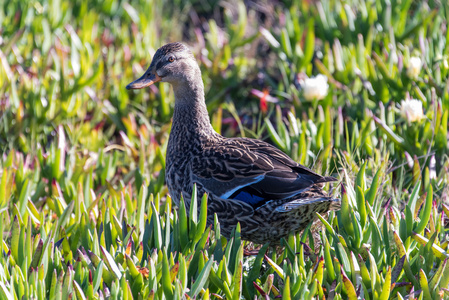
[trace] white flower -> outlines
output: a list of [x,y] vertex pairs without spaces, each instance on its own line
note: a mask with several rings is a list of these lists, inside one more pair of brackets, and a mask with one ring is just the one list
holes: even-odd
[[415,56],[416,57],[411,57],[409,61],[409,65],[407,71],[407,75],[411,78],[416,79],[420,73],[422,65],[422,62],[420,58]]
[[424,117],[422,103],[420,100],[414,99],[406,99],[401,101],[400,109],[400,113],[404,119],[408,120],[408,122],[415,122],[420,120]]
[[329,86],[327,82],[328,78],[324,75],[320,74],[315,77],[307,78],[302,81],[301,85],[303,89],[303,94],[305,99],[308,100],[320,100],[324,98],[328,93],[328,90]]

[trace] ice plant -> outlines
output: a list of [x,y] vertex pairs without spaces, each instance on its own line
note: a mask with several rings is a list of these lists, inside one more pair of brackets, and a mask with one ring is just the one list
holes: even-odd
[[[172,299],[315,299],[398,298],[449,299],[448,178],[446,170],[449,165],[447,80],[449,69],[445,1],[430,1],[425,5],[396,5],[392,9],[390,0],[376,0],[376,7],[367,6],[365,1],[337,0],[312,7],[293,1],[265,1],[260,6],[241,0],[222,6],[217,14],[215,5],[201,6],[190,0],[165,10],[161,0],[131,1],[108,0],[106,6],[98,0],[83,6],[79,1],[9,0],[0,7],[9,10],[0,20],[0,299],[8,299]],[[150,86],[151,93],[127,93],[123,86],[136,73],[144,72],[142,66],[161,44],[180,38],[192,46],[200,64],[214,128],[230,137],[245,136],[263,138],[298,162],[319,172],[338,174],[344,189],[325,185],[324,189],[342,200],[342,211],[315,215],[321,220],[300,233],[284,238],[279,247],[243,242],[241,225],[229,240],[222,236],[224,225],[206,209],[211,198],[185,197],[176,209],[164,179],[170,128],[169,124],[175,105],[174,88]],[[328,77],[329,94],[321,100],[304,99],[304,79],[320,74]],[[401,100],[413,98],[421,100],[425,116],[420,121],[410,122],[400,115]],[[413,56],[421,58],[421,70],[415,79],[407,74]],[[186,134],[183,143],[190,146],[192,139]],[[207,226],[208,219],[215,219],[213,226]]]
[[411,78],[416,79],[420,73],[422,65],[422,62],[420,58],[415,56],[413,57],[411,57],[409,61],[409,65],[407,71],[407,75]]
[[401,100],[400,111],[401,116],[409,122],[415,122],[420,120],[424,117],[422,103],[420,100],[414,99],[410,99]]
[[324,75],[320,74],[315,77],[305,78],[307,79],[302,80],[301,84],[303,91],[304,98],[307,100],[320,100],[324,98],[328,93],[328,90],[329,86],[327,82],[328,78]]

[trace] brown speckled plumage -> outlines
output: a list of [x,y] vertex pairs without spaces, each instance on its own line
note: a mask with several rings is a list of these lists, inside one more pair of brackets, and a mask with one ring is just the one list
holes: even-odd
[[179,204],[181,193],[187,202],[191,197],[193,183],[197,184],[199,200],[204,193],[208,193],[208,222],[212,224],[214,212],[218,215],[223,235],[229,237],[236,224],[240,221],[242,238],[253,242],[278,244],[282,237],[287,237],[289,233],[303,230],[315,217],[315,212],[322,213],[339,207],[340,201],[329,196],[321,189],[324,183],[337,180],[332,177],[324,177],[297,163],[280,150],[263,141],[245,138],[225,138],[214,131],[211,125],[204,98],[204,89],[200,70],[190,50],[181,43],[171,43],[162,47],[157,51],[149,68],[143,76],[127,86],[128,89],[144,87],[159,81],[172,83],[175,94],[175,105],[172,127],[168,144],[166,164],[166,181],[171,196],[176,204]]

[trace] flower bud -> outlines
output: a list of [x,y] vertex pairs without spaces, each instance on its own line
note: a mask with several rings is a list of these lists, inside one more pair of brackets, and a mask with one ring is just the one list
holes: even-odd
[[409,61],[409,65],[407,70],[407,74],[410,78],[414,79],[418,78],[418,76],[420,73],[422,65],[422,62],[420,58],[418,57],[411,57]]
[[329,86],[327,82],[328,78],[324,75],[320,74],[315,77],[307,78],[302,81],[301,86],[303,90],[303,94],[305,99],[310,101],[311,100],[320,100],[324,98],[328,93],[328,90]]
[[414,99],[406,99],[401,101],[400,110],[400,112],[401,116],[409,122],[415,122],[420,120],[424,117],[422,103],[420,100]]

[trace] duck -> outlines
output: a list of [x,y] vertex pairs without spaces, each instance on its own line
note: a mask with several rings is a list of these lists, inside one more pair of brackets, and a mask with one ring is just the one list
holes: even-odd
[[240,137],[225,137],[216,132],[211,124],[205,100],[204,86],[200,68],[193,54],[187,46],[179,42],[164,45],[157,50],[147,70],[141,77],[127,85],[127,89],[141,89],[158,82],[166,82],[172,85],[175,98],[174,110],[166,155],[165,178],[169,193],[173,201],[177,206],[183,198],[188,209],[195,184],[198,199],[207,194],[208,227],[213,223],[215,213],[217,215],[222,235],[229,239],[239,222],[241,230],[241,238],[258,244],[270,243],[274,245],[279,244],[282,238],[287,238],[289,234],[301,231],[316,218],[316,213],[322,214],[340,208],[340,200],[328,195],[322,188],[326,183],[337,181],[334,177],[320,175],[295,161],[279,149],[262,140]]

